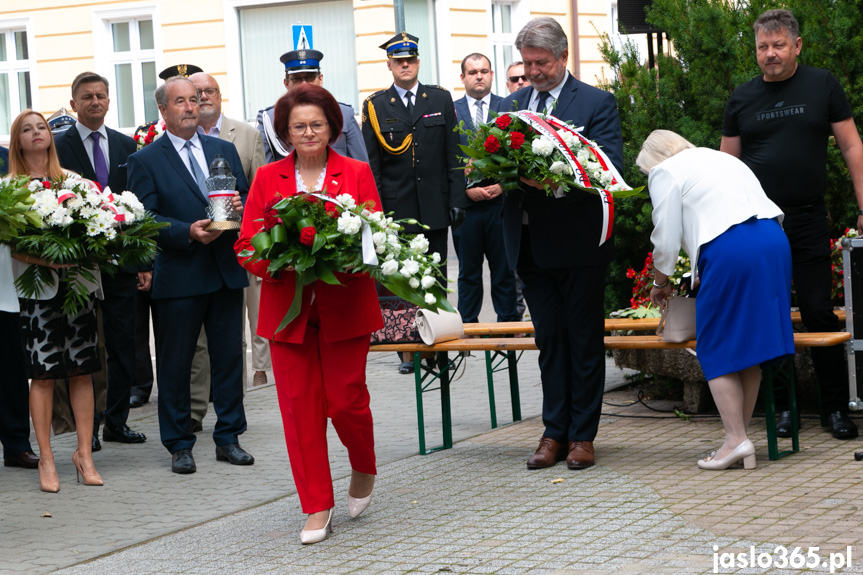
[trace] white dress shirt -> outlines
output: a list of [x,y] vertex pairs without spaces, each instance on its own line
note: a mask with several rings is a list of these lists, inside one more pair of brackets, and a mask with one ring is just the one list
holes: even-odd
[[[190,138],[192,154],[196,160],[205,178],[209,178],[209,171],[207,161],[197,132]],[[196,180],[191,166],[188,162],[190,161],[189,155],[184,149],[186,141],[166,130],[164,135],[167,135],[186,166],[193,180]]]
[[203,128],[199,125],[197,128],[197,133],[203,135],[218,138],[220,137],[221,128],[223,115],[221,113],[216,123],[209,131],[210,132],[205,132]]
[[[478,102],[481,101],[466,94],[465,96],[470,112],[471,122],[474,122],[476,118],[477,108]],[[488,115],[491,98],[491,92],[481,99],[483,105],[482,109],[483,115],[482,123],[488,122]]]
[[407,103],[406,94],[409,90],[412,94],[412,102],[415,106],[417,102],[417,91],[418,81],[408,90],[400,87],[394,84],[394,86],[398,94],[401,99],[403,104],[407,107]]
[[528,104],[528,109],[535,112],[544,113],[553,113],[552,107],[558,99],[564,85],[569,77],[569,72],[566,70],[563,80],[557,85],[548,91],[549,95],[546,100],[546,110],[537,110],[539,98],[539,90],[533,89],[531,98]]
[[720,235],[734,225],[744,222],[753,217],[764,219],[777,218],[781,224],[784,215],[780,208],[767,197],[754,173],[740,160],[726,153],[706,148],[695,148],[682,151],[652,168],[649,173],[648,187],[653,207],[653,221],[655,228],[651,236],[654,247],[654,267],[666,275],[672,276],[681,247],[690,257],[693,280],[697,279],[697,264],[700,248]]
[[[80,121],[76,121],[75,127],[77,130],[89,158],[91,166],[95,166],[93,156],[93,142],[91,136],[92,130],[80,123]],[[108,167],[108,172],[110,173],[109,151],[106,126],[102,124],[97,131],[100,135],[99,143]]]

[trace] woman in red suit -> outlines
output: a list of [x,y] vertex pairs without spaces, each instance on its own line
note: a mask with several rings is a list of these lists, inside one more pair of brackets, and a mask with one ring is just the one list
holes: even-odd
[[[328,458],[326,433],[328,416],[349,453],[352,471],[347,501],[350,517],[357,517],[369,505],[376,472],[372,418],[365,376],[370,334],[383,326],[374,280],[364,274],[336,274],[342,286],[317,282],[303,290],[302,312],[283,331],[275,331],[293,301],[296,274],[290,270],[274,277],[267,273],[268,261],[249,262],[247,258],[240,258],[241,265],[263,279],[257,334],[268,339],[292,471],[304,514],[309,514],[299,537],[304,544],[322,541],[330,531],[335,502]],[[295,149],[287,158],[258,168],[245,207],[242,226],[235,249],[238,254],[251,246],[250,240],[260,229],[265,205],[277,196],[285,197],[302,192],[315,192],[330,195],[349,194],[360,204],[371,200],[379,211],[380,201],[369,165],[340,155],[328,146],[341,134],[342,116],[338,103],[327,90],[306,83],[280,98],[275,107],[275,130],[282,141],[290,142]]]

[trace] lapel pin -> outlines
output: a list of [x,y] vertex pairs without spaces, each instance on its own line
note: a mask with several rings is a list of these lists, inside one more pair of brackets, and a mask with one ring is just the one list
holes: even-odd
[[395,103],[395,98],[391,98],[390,103]]
[[427,98],[427,94],[424,92],[422,95],[423,98]]

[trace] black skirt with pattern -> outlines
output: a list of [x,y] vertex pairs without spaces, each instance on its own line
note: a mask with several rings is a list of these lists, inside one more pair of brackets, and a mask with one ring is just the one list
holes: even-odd
[[19,298],[21,335],[24,347],[27,376],[32,379],[57,379],[90,374],[100,371],[101,365],[98,348],[98,329],[94,298],[92,293],[87,303],[75,316],[68,316],[61,310],[66,287],[61,283],[56,296],[49,300],[25,299]]

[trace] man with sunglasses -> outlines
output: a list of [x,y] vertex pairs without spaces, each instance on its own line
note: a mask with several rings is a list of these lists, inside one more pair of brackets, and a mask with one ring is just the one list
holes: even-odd
[[510,94],[528,85],[529,83],[524,72],[524,66],[522,61],[516,61],[509,65],[506,74],[506,88]]
[[[286,51],[280,58],[285,67],[284,85],[287,91],[294,87],[307,83],[322,87],[323,77],[320,67],[320,61],[324,56],[322,52],[310,49]],[[346,104],[339,102],[343,117],[342,133],[331,147],[341,155],[365,162],[369,160],[362,134],[355,118],[353,108]],[[289,143],[282,142],[275,133],[274,124],[274,105],[258,112],[257,119],[257,129],[262,135],[267,164],[288,156],[293,148]]]

